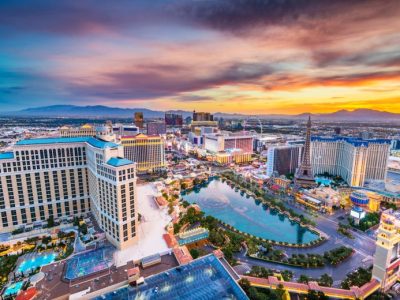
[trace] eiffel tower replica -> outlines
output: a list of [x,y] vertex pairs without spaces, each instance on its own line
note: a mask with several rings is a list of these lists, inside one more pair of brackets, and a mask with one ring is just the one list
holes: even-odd
[[311,154],[310,150],[311,144],[311,118],[310,115],[307,123],[306,142],[305,140],[304,152],[301,164],[297,170],[295,176],[294,182],[297,187],[310,188],[315,187],[316,183],[313,175],[311,163]]

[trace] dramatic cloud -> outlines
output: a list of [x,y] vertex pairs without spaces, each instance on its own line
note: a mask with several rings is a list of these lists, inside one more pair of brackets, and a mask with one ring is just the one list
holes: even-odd
[[400,59],[400,4],[398,0],[333,1],[329,0],[213,0],[125,1],[100,3],[94,0],[80,1],[62,1],[40,0],[36,1],[0,1],[0,104],[5,111],[32,106],[63,103],[121,105],[127,107],[136,106],[161,109],[201,109],[248,113],[320,111],[358,106],[400,110],[392,99],[399,99]]

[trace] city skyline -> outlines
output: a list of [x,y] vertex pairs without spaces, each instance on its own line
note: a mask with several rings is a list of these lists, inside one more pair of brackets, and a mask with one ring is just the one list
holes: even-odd
[[40,1],[32,5],[27,1],[18,3],[4,2],[0,4],[0,36],[3,41],[0,51],[0,105],[3,111],[12,111],[31,107],[57,104],[94,105],[98,104],[119,107],[165,110],[174,109],[253,114],[274,114],[323,113],[346,109],[366,108],[400,113],[399,84],[400,22],[398,18],[400,7],[397,1],[366,1],[362,2],[336,1],[274,1],[264,2],[218,1],[214,2],[182,1],[125,3],[118,6],[110,4],[97,5],[93,2],[80,3]]

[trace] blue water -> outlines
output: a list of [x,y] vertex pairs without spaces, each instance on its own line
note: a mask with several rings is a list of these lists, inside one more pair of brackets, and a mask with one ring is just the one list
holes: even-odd
[[11,284],[9,287],[8,286],[2,296],[4,297],[12,295],[16,295],[21,289],[23,285],[23,281],[22,281]]
[[318,235],[290,220],[284,215],[276,213],[278,212],[270,209],[252,197],[249,197],[239,191],[235,191],[228,184],[216,179],[207,185],[199,190],[193,191],[181,197],[190,203],[197,203],[206,215],[210,215],[232,226],[241,231],[266,239],[277,241],[300,244],[309,242],[317,239]]
[[56,258],[56,254],[53,253],[49,254],[45,254],[35,257],[37,258],[32,258],[24,261],[20,264],[16,272],[20,272],[24,273],[27,271],[34,270],[38,267],[42,267],[43,266],[51,263],[54,262],[55,258]]
[[127,286],[117,290],[95,298],[97,300],[123,300],[127,299],[156,300],[170,300],[175,299],[184,300],[199,299],[210,300],[219,299],[244,300],[248,298],[220,262],[214,255],[209,255],[198,259],[186,265],[178,267],[156,275],[145,278],[145,283],[137,287],[131,287]]
[[333,181],[327,178],[321,177],[316,177],[315,180],[318,184],[322,184],[326,186],[329,186],[331,183]]
[[77,255],[69,259],[67,263],[67,268],[65,274],[65,279],[71,280],[98,272],[102,271],[108,268],[112,265],[112,261],[114,249],[111,247],[104,247],[106,248],[101,248],[88,252]]

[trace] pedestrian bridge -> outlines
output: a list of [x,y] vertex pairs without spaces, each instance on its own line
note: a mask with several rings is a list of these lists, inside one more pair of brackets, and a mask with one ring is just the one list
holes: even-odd
[[339,299],[358,299],[362,300],[365,299],[374,292],[380,288],[380,284],[377,280],[373,279],[361,287],[353,287],[349,290],[344,289],[320,286],[317,282],[310,282],[306,284],[294,282],[290,282],[280,281],[277,277],[273,276],[269,276],[268,278],[260,278],[248,276],[241,276],[241,278],[246,279],[250,282],[251,286],[262,288],[275,289],[281,284],[286,291],[301,294],[307,294],[311,290],[323,292],[326,296]]

